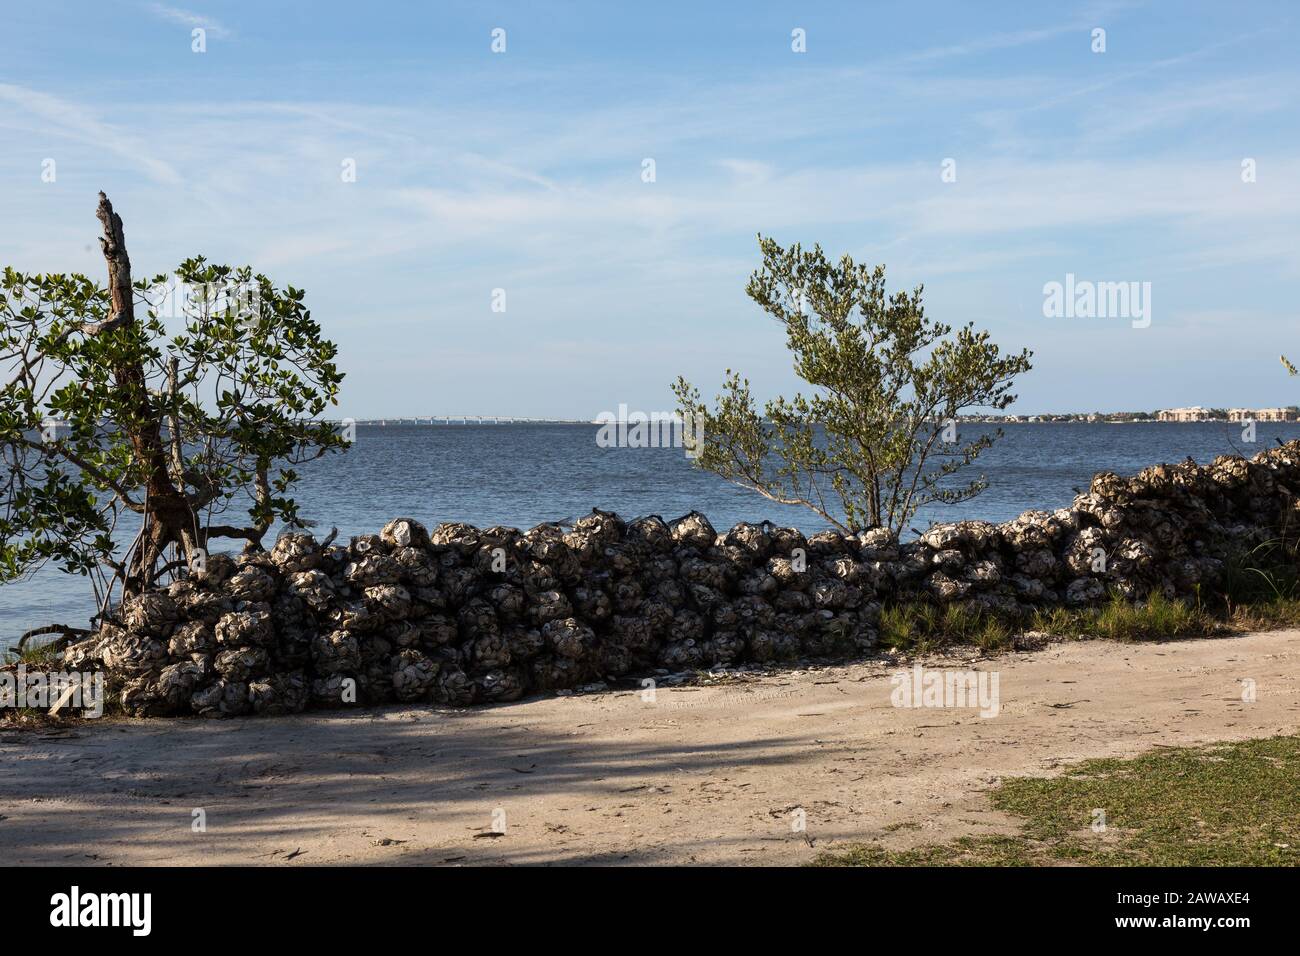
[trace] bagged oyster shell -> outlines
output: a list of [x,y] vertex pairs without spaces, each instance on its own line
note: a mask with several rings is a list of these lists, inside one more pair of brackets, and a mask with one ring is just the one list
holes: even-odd
[[286,585],[289,593],[300,598],[310,607],[316,610],[327,608],[338,596],[336,587],[330,576],[321,570],[314,569],[291,574]]
[[237,601],[258,602],[268,602],[277,592],[277,580],[261,566],[250,564],[239,569],[224,586],[225,592],[228,596]]
[[217,622],[214,632],[216,643],[226,647],[259,646],[269,645],[274,639],[274,626],[269,608],[261,607],[231,612],[225,615]]
[[472,525],[458,522],[438,524],[430,534],[431,545],[440,549],[449,549],[467,555],[477,550],[480,543],[480,534],[478,529]]
[[193,654],[209,654],[215,650],[216,641],[213,628],[202,621],[192,621],[180,625],[168,642],[168,654],[171,659],[186,658]]
[[956,549],[978,553],[997,546],[1000,542],[1000,536],[996,525],[984,521],[961,521],[953,523],[934,525],[919,537],[922,543],[937,550]]
[[441,590],[445,597],[447,606],[452,608],[458,607],[477,594],[483,585],[483,577],[469,568],[458,568],[444,569],[441,578]]
[[394,667],[392,681],[395,694],[399,701],[408,702],[428,699],[432,697],[440,669],[439,664],[416,649],[407,649],[400,652],[394,659]]
[[739,622],[742,626],[759,627],[769,627],[775,621],[775,611],[769,603],[757,596],[743,596],[732,602],[732,606],[735,611]]
[[337,673],[313,679],[310,685],[310,701],[312,705],[321,708],[334,708],[355,705],[359,700],[355,675],[344,673]]
[[443,615],[431,615],[418,621],[415,626],[419,629],[421,646],[427,649],[431,649],[454,643],[458,640],[459,633],[456,623]]
[[815,605],[814,597],[806,592],[798,590],[778,590],[770,601],[778,611],[787,612],[806,612],[812,610]]
[[565,689],[575,687],[590,680],[595,675],[590,663],[561,656],[544,655],[531,662],[530,673],[532,685],[539,690]]
[[441,524],[424,543],[419,525],[399,518],[380,533],[321,548],[307,535],[283,535],[271,552],[210,559],[205,569],[123,605],[97,635],[66,650],[65,661],[103,667],[114,692],[123,691],[134,713],[165,713],[188,708],[212,714],[289,712],[310,690],[314,706],[337,706],[345,692],[366,704],[398,697],[459,705],[508,699],[519,693],[578,687],[596,679],[664,666],[675,670],[759,660],[853,656],[874,645],[882,601],[945,601],[979,614],[1022,616],[1035,605],[1094,604],[1113,592],[1137,600],[1153,593],[1185,597],[1218,583],[1228,560],[1300,524],[1300,441],[1243,460],[1226,456],[1203,469],[1193,463],[1150,468],[1130,480],[1101,474],[1070,508],[1027,512],[1001,525],[964,521],[935,526],[905,545],[886,529],[804,535],[794,529],[741,523],[719,537],[703,515],[690,514],[669,524],[654,516],[629,522],[599,510],[565,528],[551,523],[530,531]]
[[312,659],[315,670],[322,675],[355,673],[360,667],[360,649],[356,636],[350,632],[341,630],[333,630],[317,635],[312,644]]
[[274,716],[297,713],[305,709],[310,699],[310,686],[304,674],[300,670],[287,673],[274,675],[267,680],[250,682],[248,686],[248,698],[251,709],[259,715]]
[[433,698],[440,703],[452,706],[468,706],[474,702],[476,687],[474,683],[461,669],[444,667],[438,675]]
[[757,563],[765,560],[772,553],[773,545],[772,525],[769,523],[755,524],[743,522],[735,525],[723,537],[722,545],[737,548],[745,554],[751,563]]
[[486,635],[497,635],[500,631],[500,623],[493,607],[487,600],[475,597],[469,600],[458,613],[460,632],[466,640],[473,640]]
[[272,563],[284,574],[292,574],[315,569],[323,565],[326,560],[322,550],[312,535],[303,533],[285,533],[276,540],[270,555]]
[[626,648],[618,644],[610,642],[604,642],[599,649],[599,660],[598,669],[601,674],[613,678],[621,677],[633,669],[636,662],[631,652]]
[[668,523],[673,540],[677,545],[692,548],[698,551],[703,551],[713,546],[717,538],[717,533],[706,517],[698,512],[693,511]]
[[126,600],[119,609],[120,620],[126,629],[139,635],[157,638],[167,638],[179,618],[180,610],[175,601],[168,595],[162,592],[150,592]]
[[514,701],[523,696],[525,684],[520,675],[509,669],[497,669],[477,676],[473,679],[475,700],[481,703],[496,703]]
[[859,555],[863,560],[886,561],[892,561],[897,560],[899,553],[899,541],[896,533],[887,528],[871,528],[858,533],[857,538],[859,550]]
[[659,656],[660,661],[663,666],[675,670],[692,669],[700,667],[705,661],[705,648],[702,641],[694,639],[688,639],[667,644],[663,647]]
[[468,661],[474,670],[485,670],[501,668],[509,664],[512,658],[510,641],[506,636],[499,633],[487,633],[468,643]]
[[157,675],[168,661],[167,646],[160,641],[146,634],[120,630],[116,628],[106,628],[101,633],[105,636],[100,645],[99,652],[105,668],[110,671],[128,678]]
[[702,642],[705,635],[705,620],[700,614],[689,608],[681,608],[674,615],[673,620],[668,629],[668,637],[670,641],[677,643]]
[[737,587],[741,594],[755,595],[763,597],[773,596],[780,590],[780,584],[776,577],[764,569],[751,572],[740,580]]
[[215,671],[228,681],[235,682],[246,682],[253,677],[266,675],[270,664],[269,656],[264,648],[257,647],[234,647],[216,653],[213,664]]
[[1106,596],[1106,588],[1102,582],[1094,578],[1078,578],[1068,584],[1065,591],[1065,601],[1068,606],[1083,606],[1099,602]]
[[439,573],[439,565],[436,559],[427,549],[414,547],[405,547],[394,550],[391,556],[399,567],[402,581],[413,587],[432,587],[437,584]]
[[573,613],[572,605],[565,594],[557,589],[538,594],[533,597],[528,610],[529,619],[535,623],[543,625],[553,620],[569,618]]
[[709,661],[715,665],[733,663],[742,657],[746,650],[746,642],[743,636],[736,631],[726,630],[714,631],[712,636],[706,643],[705,653]]
[[409,518],[398,518],[388,523],[380,532],[380,537],[387,546],[394,550],[412,547],[423,549],[430,548],[432,544],[428,530],[421,523]]
[[324,618],[334,629],[360,633],[376,629],[385,623],[385,618],[364,600],[355,600],[330,607]]
[[248,684],[241,682],[231,682],[224,679],[218,679],[214,683],[195,692],[191,697],[191,709],[200,716],[221,717],[230,717],[242,715],[250,710],[248,695]]
[[517,662],[526,661],[536,656],[544,651],[546,647],[546,640],[543,636],[541,630],[536,628],[513,627],[503,632],[503,637],[509,650],[510,660]]
[[751,658],[757,661],[786,660],[796,658],[800,651],[800,643],[795,636],[767,630],[760,629],[755,631],[749,636],[748,645]]
[[412,601],[410,593],[401,585],[393,584],[385,584],[367,587],[364,592],[364,601],[378,619],[383,622],[400,621],[409,616],[412,610]]
[[124,711],[134,716],[156,716],[165,713],[167,705],[165,700],[159,692],[155,680],[149,676],[138,676],[125,681],[118,695],[119,703]]
[[365,554],[358,560],[353,562],[346,567],[344,573],[348,582],[356,587],[367,588],[379,585],[393,585],[398,583],[402,576],[402,566],[392,557],[385,553],[372,551]]
[[604,543],[608,544],[623,540],[627,526],[617,513],[593,508],[591,513],[575,521],[573,527],[575,531],[592,534]]
[[718,591],[727,590],[734,574],[730,566],[720,561],[697,558],[687,558],[681,561],[680,572],[683,581],[692,584],[700,584]]
[[1066,567],[1076,575],[1086,575],[1094,570],[1094,564],[1099,562],[1104,565],[1109,551],[1104,533],[1099,528],[1085,528],[1076,534],[1069,544],[1063,557]]
[[671,552],[676,545],[672,531],[666,522],[658,514],[633,520],[627,525],[624,538],[628,544],[645,554],[660,554],[665,555]]
[[72,670],[93,670],[103,665],[101,650],[103,639],[101,632],[79,641],[69,644],[63,652],[62,659],[65,669]]
[[1016,557],[1015,564],[1019,573],[1025,577],[1048,581],[1054,579],[1060,567],[1060,563],[1056,555],[1050,550],[1041,546],[1020,551]]
[[381,632],[382,636],[396,648],[419,648],[422,643],[422,631],[416,622],[404,620],[391,623],[383,628]]
[[591,628],[571,617],[565,619],[548,622],[542,629],[542,634],[548,644],[558,656],[575,660],[585,658],[595,647],[595,635]]
[[180,713],[188,711],[190,699],[196,688],[210,676],[207,667],[193,659],[164,667],[158,677],[156,685],[157,694],[165,704],[168,713]]
[[214,589],[219,588],[234,575],[238,567],[235,561],[231,556],[221,553],[207,554],[203,562],[195,568],[192,574],[194,581],[206,587]]
[[[644,620],[652,632],[656,634],[665,634],[671,626],[675,616],[674,605],[656,596],[643,601],[637,610],[639,617]],[[677,602],[680,607],[681,602]]]
[[972,587],[969,582],[957,580],[942,571],[936,571],[929,576],[926,583],[926,587],[935,598],[942,603],[951,603],[966,597]]
[[615,582],[613,587],[612,600],[613,609],[621,613],[628,613],[636,611],[640,606],[644,597],[644,589],[639,581],[632,579],[626,579]]

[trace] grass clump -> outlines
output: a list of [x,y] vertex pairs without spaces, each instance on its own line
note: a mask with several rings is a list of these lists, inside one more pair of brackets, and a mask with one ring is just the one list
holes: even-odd
[[[822,866],[1000,866],[1081,864],[1107,866],[1300,866],[1300,736],[1277,737],[1189,748],[1165,748],[1128,760],[1104,759],[1084,762],[1058,777],[1005,780],[991,796],[993,807],[1023,820],[1017,835],[958,839],[951,842],[903,850],[864,845],[823,853],[813,863]],[[1094,829],[1098,811],[1104,814],[1104,829]]]
[[[1223,630],[1223,622],[1196,604],[1155,594],[1139,603],[1114,594],[1101,607],[1078,609],[1057,608],[1041,609],[1022,617],[1010,618],[977,606],[957,604],[943,606],[924,601],[894,603],[883,607],[877,627],[883,646],[924,654],[953,644],[974,645],[984,650],[999,650],[1015,646],[1017,635],[1027,630],[1060,637],[1097,637],[1123,641],[1160,640],[1208,634]],[[1300,601],[1296,604],[1293,621],[1300,621]],[[1278,619],[1288,617],[1279,610]]]
[[877,627],[881,643],[888,647],[925,653],[952,643],[972,644],[988,650],[1010,647],[1015,630],[1014,622],[999,617],[985,609],[961,604],[938,605],[933,603],[918,601],[886,605],[882,610]]
[[1166,597],[1159,589],[1139,600],[1113,591],[1101,606],[1082,608],[1049,607],[1013,616],[972,602],[941,605],[926,597],[888,603],[883,608],[877,625],[882,646],[925,654],[951,645],[974,645],[988,651],[1020,646],[1020,636],[1026,632],[1073,638],[1102,638],[1121,641],[1161,640],[1300,626],[1300,550],[1280,538],[1235,551],[1224,563],[1223,574],[1212,588],[1197,586],[1190,599]]
[[17,665],[21,664],[31,668],[49,668],[60,664],[62,660],[62,651],[55,646],[52,641],[37,645],[30,645],[20,650],[13,648],[7,651],[8,660],[4,664]]
[[882,610],[877,628],[884,647],[924,654],[952,645],[974,645],[989,651],[1018,646],[1019,636],[1029,631],[1061,638],[1100,638],[1121,641],[1164,640],[1300,626],[1300,589],[1291,570],[1239,565],[1225,575],[1225,588],[1204,599],[1199,590],[1192,599],[1168,598],[1158,590],[1143,599],[1133,599],[1113,591],[1101,606],[1081,608],[1045,607],[1020,616],[1008,616],[971,603],[940,605],[925,599],[887,604]]
[[1054,608],[1035,612],[1028,623],[1031,629],[1055,636],[1079,636],[1103,638],[1121,641],[1160,640],[1209,634],[1221,629],[1221,621],[1203,607],[1181,599],[1169,599],[1157,591],[1144,601],[1135,602],[1113,593],[1101,607],[1080,609]]
[[820,867],[844,867],[863,866],[886,867],[981,866],[1033,866],[1042,864],[1034,847],[1022,837],[961,837],[947,844],[923,846],[905,850],[888,850],[882,847],[870,845],[857,845],[844,850],[825,853],[816,858],[810,865]]

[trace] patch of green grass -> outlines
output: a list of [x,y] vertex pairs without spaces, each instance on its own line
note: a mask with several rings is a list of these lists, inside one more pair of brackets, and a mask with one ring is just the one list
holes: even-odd
[[1300,596],[1300,573],[1297,569],[1296,550],[1281,539],[1272,539],[1247,550],[1240,550],[1229,556],[1225,564],[1222,586],[1222,599],[1229,608],[1244,605],[1284,602]]
[[1275,628],[1300,626],[1300,551],[1280,538],[1232,554],[1225,562],[1223,577],[1212,590],[1198,587],[1191,599],[1168,599],[1160,591],[1138,601],[1113,592],[1101,606],[1088,608],[1042,608],[1019,616],[993,612],[973,603],[940,605],[924,597],[884,606],[878,626],[882,646],[923,654],[956,644],[975,645],[988,651],[1016,646],[1019,633],[1031,630],[1058,637],[1104,638],[1122,641],[1161,640]]
[[1253,604],[1237,605],[1226,617],[1227,626],[1232,630],[1243,631],[1264,630],[1300,626],[1300,599],[1288,597]]
[[811,865],[820,867],[843,866],[889,866],[900,867],[923,866],[1029,866],[1041,864],[1030,842],[1020,837],[964,837],[942,845],[928,845],[908,850],[890,851],[877,846],[859,845],[841,852],[822,854]]
[[974,644],[989,651],[1010,646],[1014,629],[1011,623],[982,609],[960,604],[939,605],[919,601],[886,605],[882,610],[878,626],[880,640],[885,646],[925,653],[951,643]]
[[1146,602],[1135,603],[1114,594],[1102,607],[1081,609],[1052,608],[1036,611],[1026,624],[1029,629],[1061,637],[1097,637],[1122,641],[1159,640],[1300,626],[1300,599],[1285,597],[1270,598],[1247,604],[1209,606],[1154,594]]
[[29,667],[45,667],[54,666],[62,661],[62,652],[56,650],[51,642],[28,647],[20,652],[15,649],[10,649],[7,653],[8,660],[4,663],[23,664]]
[[1158,592],[1138,602],[1113,593],[1100,607],[1071,609],[1062,607],[1044,608],[1015,619],[961,604],[942,606],[926,601],[887,604],[882,610],[878,626],[880,641],[886,647],[922,654],[953,645],[974,645],[990,651],[1016,646],[1017,635],[1029,631],[1065,638],[1100,638],[1121,641],[1163,640],[1300,626],[1300,597],[1270,597],[1253,603],[1230,605],[1167,598]]
[[[1013,836],[968,838],[906,850],[889,850],[874,846],[858,846],[822,854],[814,863],[820,866],[994,866],[1078,864],[1110,866],[1300,866],[1300,735],[1269,738],[1191,748],[1164,748],[1130,760],[1088,760],[1058,777],[1008,779],[991,794],[992,807],[1022,819],[1021,832]],[[1105,830],[1093,830],[1097,810],[1104,813]]]
[[1220,629],[1220,622],[1202,608],[1180,599],[1171,600],[1156,592],[1143,602],[1135,602],[1114,594],[1101,607],[1072,610],[1060,608],[1036,612],[1029,622],[1032,629],[1058,636],[1082,635],[1123,641],[1160,640],[1208,634]]

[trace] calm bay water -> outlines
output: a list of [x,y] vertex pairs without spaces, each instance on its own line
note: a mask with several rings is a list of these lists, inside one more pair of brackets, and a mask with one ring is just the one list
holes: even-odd
[[[596,507],[630,517],[655,513],[670,519],[694,509],[704,512],[720,531],[739,521],[769,520],[813,532],[825,524],[807,510],[775,504],[699,470],[677,449],[600,448],[595,444],[596,425],[360,426],[352,450],[298,469],[304,478],[296,493],[305,518],[316,521],[318,536],[337,525],[341,538],[378,530],[393,517],[410,516],[432,527],[442,521],[462,520],[481,526],[501,524],[527,528],[542,522],[577,518]],[[1259,423],[1254,445],[1241,443],[1241,426],[1225,424],[1031,424],[1004,425],[1005,437],[984,453],[975,470],[987,475],[991,486],[972,502],[933,508],[917,516],[912,525],[924,529],[931,521],[979,518],[1002,522],[1028,509],[1064,507],[1101,469],[1128,475],[1150,464],[1194,459],[1203,464],[1219,454],[1254,452],[1300,436],[1300,423]],[[93,610],[86,581],[46,568],[24,581],[0,586],[0,648],[8,645],[27,629],[56,621],[82,627]]]

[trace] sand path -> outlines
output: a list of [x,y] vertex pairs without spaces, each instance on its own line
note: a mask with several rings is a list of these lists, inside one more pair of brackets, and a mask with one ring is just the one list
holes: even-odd
[[[984,792],[1003,776],[1044,773],[1077,758],[1136,754],[1153,748],[1300,731],[1300,630],[1140,646],[1074,641],[980,660],[931,659],[929,666],[998,672],[1001,713],[989,720],[968,709],[900,709],[891,705],[893,663],[876,662],[782,674],[740,684],[658,690],[652,703],[635,690],[542,699],[459,712],[416,707],[274,719],[89,721],[65,732],[0,730],[0,859],[7,863],[203,864],[458,863],[800,863],[842,840],[878,840],[891,847],[1008,830],[1007,821],[986,808]],[[1245,679],[1255,680],[1256,702],[1241,699]],[[198,807],[206,817],[206,833],[191,827]],[[807,830],[791,827],[801,809]]]

